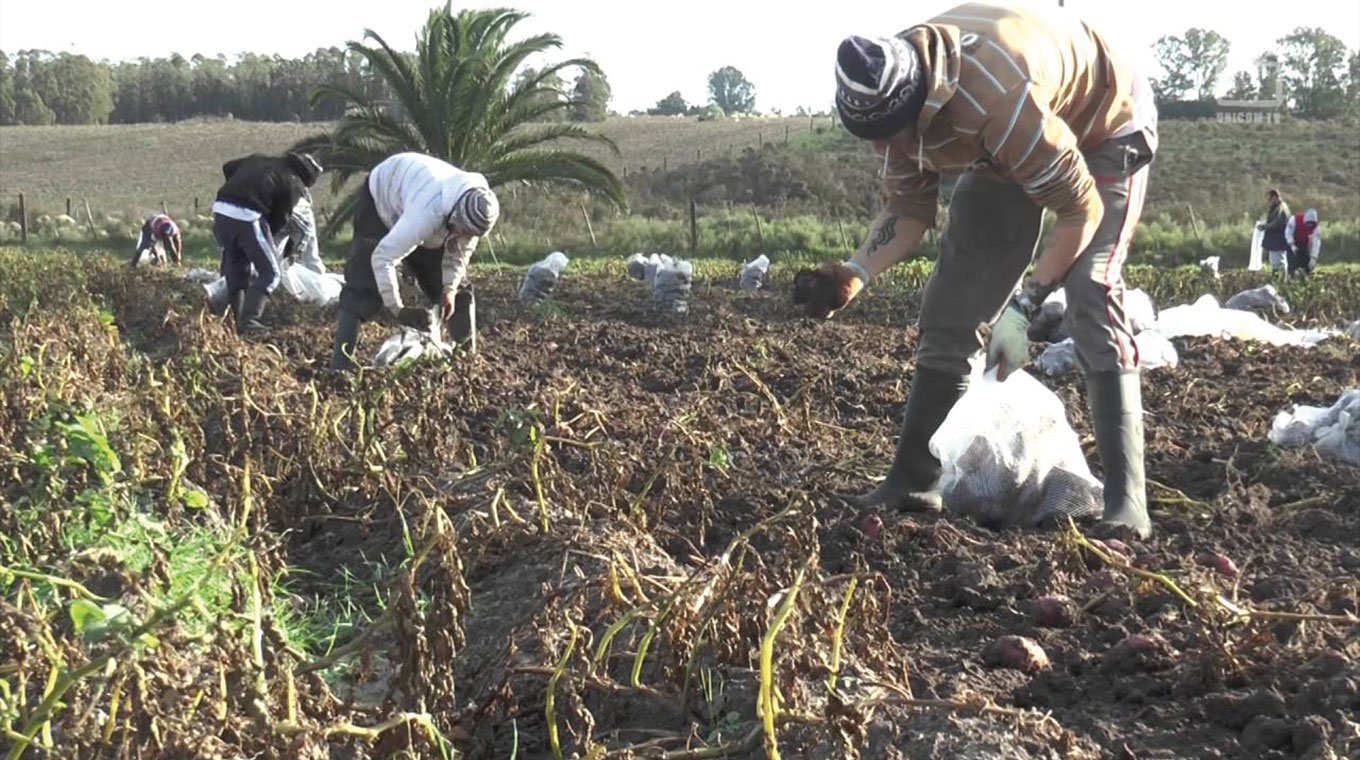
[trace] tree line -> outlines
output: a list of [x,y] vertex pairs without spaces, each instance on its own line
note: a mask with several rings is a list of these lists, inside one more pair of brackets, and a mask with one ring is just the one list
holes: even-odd
[[[1295,116],[1321,119],[1360,114],[1360,51],[1349,51],[1342,41],[1321,28],[1299,27],[1276,41],[1276,49],[1261,53],[1255,60],[1255,71],[1238,71],[1233,75],[1231,87],[1224,98],[1230,100],[1272,100],[1282,91],[1287,107]],[[1153,46],[1164,74],[1152,82],[1159,102],[1213,101],[1220,80],[1226,69],[1231,42],[1213,30],[1192,28],[1180,35],[1163,35]]]
[[[392,99],[387,83],[353,49],[329,46],[295,59],[244,52],[234,58],[174,55],[113,63],[64,52],[24,49],[11,56],[0,50],[0,125],[30,125],[171,122],[198,117],[231,117],[260,121],[332,121],[344,115],[344,99],[313,97],[318,87],[337,87],[378,102]],[[1320,28],[1298,27],[1256,58],[1256,70],[1235,72],[1227,100],[1273,99],[1281,85],[1290,112],[1305,119],[1360,115],[1360,51],[1349,51],[1342,41]],[[1226,68],[1230,42],[1213,30],[1190,28],[1184,34],[1163,36],[1153,45],[1164,74],[1152,82],[1159,102],[1212,101]],[[728,65],[710,73],[708,104],[690,104],[677,90],[662,98],[646,114],[710,117],[755,112],[755,88],[737,68]],[[572,121],[598,121],[607,117],[611,92],[606,75],[596,69],[581,70],[571,85],[555,74],[547,89],[559,91],[574,102],[564,115]]]
[[[376,101],[392,100],[389,85],[362,56],[347,48],[322,48],[298,59],[244,52],[233,59],[195,55],[187,59],[179,54],[114,63],[92,60],[84,55],[23,49],[12,57],[0,50],[0,125],[34,125],[172,122],[199,117],[231,117],[254,121],[333,121],[344,115],[344,98],[314,96],[318,87],[334,88]],[[610,95],[607,79],[597,70],[582,70],[574,87],[576,97],[564,116],[573,121],[603,121]]]

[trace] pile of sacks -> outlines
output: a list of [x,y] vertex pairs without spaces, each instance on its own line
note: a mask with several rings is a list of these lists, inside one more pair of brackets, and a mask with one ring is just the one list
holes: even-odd
[[[1147,293],[1139,288],[1124,293],[1125,312],[1138,352],[1140,369],[1146,371],[1167,367],[1175,368],[1179,362],[1179,355],[1167,337],[1159,332],[1156,309]],[[1051,343],[1039,358],[1039,367],[1046,375],[1055,376],[1076,371],[1078,367],[1075,344],[1068,335],[1063,322],[1066,307],[1064,290],[1058,289],[1045,301],[1038,316],[1031,323],[1029,335],[1030,340]]]
[[649,254],[635,253],[627,258],[627,269],[629,276],[633,279],[651,284],[654,280],[656,273],[664,266],[673,265],[675,260],[666,254],[653,253]]
[[1103,488],[1092,475],[1060,398],[1024,371],[1013,372],[1001,383],[992,371],[980,376],[975,373],[968,388],[930,440],[930,450],[942,463],[940,490],[946,508],[970,516],[987,527],[1035,526],[1048,520],[1100,514],[1103,502]]
[[530,266],[519,290],[518,296],[520,301],[527,304],[539,303],[550,294],[569,262],[565,253],[556,250],[540,261]]
[[693,277],[693,267],[691,262],[674,258],[665,254],[654,253],[650,254],[634,253],[627,260],[628,273],[631,278],[650,284],[652,288],[652,304],[663,312],[688,313]]
[[1354,465],[1360,465],[1360,388],[1352,388],[1344,392],[1335,404],[1330,407],[1297,406],[1291,411],[1281,411],[1273,420],[1269,435],[1270,442],[1287,447],[1312,445],[1321,456]]
[[740,290],[757,290],[763,287],[763,281],[768,271],[770,263],[769,257],[763,254],[744,265],[740,273],[739,286]]

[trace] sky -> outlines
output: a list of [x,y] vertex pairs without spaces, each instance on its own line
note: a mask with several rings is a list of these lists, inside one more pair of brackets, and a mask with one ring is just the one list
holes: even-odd
[[[725,65],[737,66],[755,86],[758,110],[828,109],[834,93],[834,52],[840,39],[849,34],[889,35],[957,4],[956,0],[918,0],[911,2],[805,3],[814,10],[798,11],[796,3],[740,0],[687,0],[673,3],[632,0],[506,0],[499,2],[534,14],[519,27],[525,34],[552,31],[564,38],[562,57],[591,56],[603,67],[613,89],[612,109],[622,112],[649,107],[672,91],[679,90],[688,102],[707,102],[707,74]],[[245,51],[294,57],[360,37],[370,27],[400,49],[412,49],[414,36],[437,0],[384,0],[360,3],[341,0],[230,0],[224,3],[153,0],[0,0],[0,50],[42,49],[75,53],[112,61],[179,54],[232,55]],[[1360,47],[1360,0],[1292,0],[1286,3],[1233,0],[1066,0],[1066,5],[1131,52],[1156,75],[1151,46],[1158,37],[1196,27],[1215,29],[1232,43],[1229,65],[1219,83],[1220,93],[1230,85],[1233,71],[1254,70],[1253,59],[1296,26],[1322,26],[1353,50]],[[1020,0],[1034,5],[1055,6],[1058,0]]]

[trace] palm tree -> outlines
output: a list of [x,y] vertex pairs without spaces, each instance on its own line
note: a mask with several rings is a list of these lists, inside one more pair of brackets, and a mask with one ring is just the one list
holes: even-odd
[[[337,192],[352,178],[365,174],[381,161],[397,152],[416,151],[437,157],[456,166],[484,174],[493,188],[513,182],[580,189],[626,208],[625,190],[619,178],[600,161],[561,146],[563,140],[594,142],[618,152],[610,139],[569,123],[534,123],[544,117],[579,105],[573,94],[560,91],[560,72],[571,67],[598,73],[600,68],[590,59],[574,58],[516,77],[516,72],[529,56],[562,47],[561,37],[544,33],[515,41],[506,40],[511,29],[529,14],[506,9],[467,9],[454,13],[450,4],[432,11],[418,38],[415,54],[398,52],[370,28],[365,30],[364,41],[347,44],[384,81],[392,101],[377,100],[355,89],[336,84],[317,87],[312,94],[313,102],[335,97],[346,104],[346,113],[332,132],[301,140],[294,149],[319,152]],[[325,227],[332,233],[352,214],[357,188],[344,199]]]

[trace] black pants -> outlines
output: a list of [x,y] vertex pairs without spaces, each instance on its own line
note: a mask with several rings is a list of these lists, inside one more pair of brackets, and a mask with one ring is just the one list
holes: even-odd
[[[267,222],[262,218],[251,223],[214,213],[214,236],[222,249],[221,272],[226,279],[229,293],[250,288],[266,294],[272,293],[279,283],[281,269],[277,251]],[[258,277],[251,283],[251,268],[253,264]]]
[[1287,253],[1288,269],[1289,274],[1302,274],[1306,275],[1311,273],[1311,265],[1310,250],[1306,247],[1293,249]]

